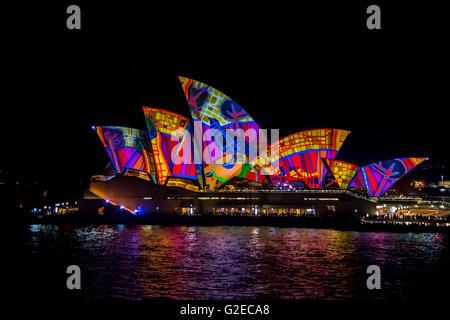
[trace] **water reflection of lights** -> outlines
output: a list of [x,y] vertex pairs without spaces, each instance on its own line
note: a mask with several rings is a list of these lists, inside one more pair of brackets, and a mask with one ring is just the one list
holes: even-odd
[[[31,254],[39,255],[43,248],[55,247],[57,253],[64,249],[89,271],[87,284],[88,289],[82,291],[89,297],[118,297],[128,299],[159,298],[186,299],[302,299],[341,299],[365,297],[370,294],[355,275],[362,270],[360,266],[366,263],[390,264],[392,273],[384,273],[386,289],[378,296],[383,299],[400,298],[408,292],[411,280],[421,277],[425,281],[429,280],[428,267],[433,268],[446,262],[445,255],[448,251],[447,236],[438,234],[347,232],[331,230],[264,227],[170,227],[146,225],[141,227],[126,226],[121,231],[118,226],[74,226],[66,232],[61,227],[58,232],[40,225],[29,225],[30,236],[27,245]],[[64,237],[58,236],[64,232]]]
[[197,231],[198,227],[190,226],[186,231],[186,233],[188,241],[188,245],[191,247],[194,240],[195,241],[197,237]]
[[29,226],[29,230],[32,232],[39,232],[41,228],[41,224],[34,224]]
[[150,232],[150,234],[153,230],[152,231],[153,227],[152,225],[143,225],[142,228],[142,230],[146,232]]

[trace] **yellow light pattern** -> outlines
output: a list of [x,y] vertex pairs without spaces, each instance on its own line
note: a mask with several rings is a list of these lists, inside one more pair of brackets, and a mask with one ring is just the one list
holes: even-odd
[[340,188],[347,189],[348,185],[355,174],[359,167],[353,164],[347,163],[342,161],[326,159],[323,159],[329,168]]
[[349,133],[349,131],[336,129],[313,129],[292,134],[272,144],[272,150],[278,150],[279,156],[274,151],[271,155],[267,155],[267,150],[263,151],[256,159],[252,161],[252,165],[257,165],[260,167],[265,167],[271,170],[270,165],[282,158],[291,154],[312,150],[317,150],[321,149],[338,151],[342,145]]

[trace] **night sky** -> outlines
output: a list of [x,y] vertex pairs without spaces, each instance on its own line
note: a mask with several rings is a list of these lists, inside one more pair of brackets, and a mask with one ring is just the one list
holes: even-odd
[[262,128],[279,128],[282,136],[306,129],[327,127],[352,130],[341,150],[338,159],[362,165],[378,160],[409,156],[430,157],[433,161],[450,162],[448,147],[448,125],[449,63],[448,34],[444,27],[444,13],[415,5],[393,7],[382,2],[382,31],[365,30],[365,5],[329,4],[306,5],[296,8],[281,3],[276,7],[261,3],[259,7],[245,8],[241,4],[228,2],[215,6],[199,3],[184,5],[167,4],[163,7],[135,5],[104,5],[96,7],[79,1],[82,13],[82,31],[68,31],[65,26],[65,9],[70,3],[37,6],[22,16],[22,21],[31,27],[25,27],[25,37],[18,38],[20,53],[7,64],[9,80],[7,90],[14,98],[3,105],[2,133],[6,141],[6,150],[0,160],[0,168],[15,176],[51,183],[84,180],[102,171],[109,159],[91,125],[113,125],[146,128],[141,106],[155,106],[188,115],[188,109],[177,76],[181,75],[207,83],[228,95],[247,110]]

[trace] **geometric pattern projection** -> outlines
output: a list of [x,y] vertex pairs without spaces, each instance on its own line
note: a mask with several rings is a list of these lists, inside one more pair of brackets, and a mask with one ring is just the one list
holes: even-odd
[[328,159],[323,159],[327,165],[333,175],[335,180],[341,189],[347,189],[350,182],[354,176],[359,167],[353,164],[341,161]]
[[359,168],[352,179],[348,186],[349,187],[355,187],[362,188],[366,188],[366,183],[363,175],[363,171]]
[[334,150],[338,151],[342,145],[349,133],[349,131],[336,129],[314,129],[295,133],[279,140],[279,144],[280,156],[282,157],[286,155],[286,153],[299,152],[307,150],[319,150],[321,149]]
[[154,157],[150,147],[147,133],[138,129],[123,127],[112,127],[96,126],[92,127],[95,129],[103,144],[117,172],[122,173],[126,168],[146,172],[152,176],[156,173]]
[[150,139],[154,138],[156,131],[171,136],[176,136],[181,137],[187,127],[189,123],[189,119],[183,116],[176,113],[161,109],[149,107],[143,107],[144,114],[145,116],[149,131]]
[[[279,140],[272,145],[272,150],[278,148],[280,160],[278,160],[276,152],[267,156],[267,151],[263,151],[259,156],[252,164],[258,168],[264,168],[271,176],[271,182],[277,182],[299,180],[303,181],[310,189],[319,189],[327,172],[327,167],[322,163],[322,158],[331,159],[335,158],[339,150],[349,133],[349,131],[336,129],[313,129],[292,134]],[[275,169],[278,165],[279,169]]]
[[[205,84],[195,80],[182,77],[179,77],[193,120],[200,120],[202,124],[201,131],[207,138],[209,129],[215,129],[223,133],[224,138],[226,129],[241,129],[249,134],[245,136],[246,142],[256,139],[259,129],[259,127],[250,115],[238,104],[226,95],[218,90]],[[211,164],[217,160],[218,156],[209,150],[204,142],[204,146],[208,151],[206,157],[207,161],[207,165]],[[228,151],[233,149],[233,141],[225,141],[223,148],[224,152],[227,144],[231,147]]]
[[[248,150],[257,144],[257,140],[259,131],[259,127],[250,115],[238,104],[225,94],[214,88],[203,83],[189,78],[179,77],[180,82],[188,104],[194,124],[199,127],[195,129],[202,134],[198,136],[198,140],[193,142],[197,145],[196,150],[203,150],[202,160],[204,168],[208,167],[212,171],[207,173],[209,178],[209,185],[218,185],[222,182],[227,181],[236,176],[255,181],[258,181],[258,174],[250,164],[246,155],[238,152],[238,149],[233,139],[226,140],[226,130],[231,129],[236,130],[240,129],[245,133],[244,137],[245,145],[241,147]],[[212,141],[211,133],[211,129],[221,132],[225,140],[221,142],[217,140]],[[225,164],[218,164],[217,159],[222,158],[237,162],[232,167]],[[247,153],[256,155],[256,150],[247,151]],[[218,151],[222,144],[222,152]],[[216,179],[219,181],[211,181],[211,179]],[[233,152],[233,154],[227,154],[226,149],[229,153]]]
[[358,171],[349,186],[354,187],[366,186],[369,194],[372,197],[380,197],[401,178],[411,170],[427,158],[399,158],[397,159],[387,160],[381,161],[364,166],[358,169]]
[[[221,187],[233,178],[236,177],[254,181],[260,181],[261,178],[253,167],[244,159],[240,159],[234,164],[229,165],[223,164],[222,165],[214,163],[209,165],[204,168],[205,180],[207,189],[211,190],[218,189]],[[231,155],[227,155],[227,158],[231,158]]]
[[[349,134],[349,131],[336,129],[314,129],[295,133],[283,138],[272,144],[272,150],[278,148],[279,152],[279,157],[282,158],[292,154],[310,150],[329,150],[338,151]],[[257,165],[260,167],[266,167],[270,164],[274,163],[278,160],[275,154],[268,156],[266,150],[260,154],[260,156],[252,164]]]
[[147,107],[143,107],[145,117],[155,161],[158,183],[162,185],[166,183],[167,177],[172,176],[193,179],[197,179],[197,174],[192,155],[192,145],[189,132],[187,128],[189,124],[188,118],[172,112],[160,109]]
[[294,181],[303,181],[309,188],[314,189],[320,188],[327,171],[326,167],[322,161],[322,158],[327,158],[334,159],[337,153],[337,150],[313,150],[309,151],[302,151],[304,152],[290,154],[280,159],[280,161],[274,163],[272,167],[280,166],[276,169],[274,174],[270,176],[272,183]]
[[216,121],[218,122],[221,127],[227,126],[231,128],[237,129],[238,127],[243,128],[243,124],[248,123],[255,123],[252,117],[240,106],[229,97],[215,88],[195,80],[182,77],[179,77],[183,91],[185,94],[192,116],[193,120],[199,120],[210,126]]
[[[258,153],[250,148],[257,144],[257,139],[267,139],[258,135],[260,128],[249,114],[238,104],[229,97],[218,90],[203,83],[189,78],[179,77],[194,123],[196,133],[200,133],[194,142],[193,129],[187,117],[162,109],[143,107],[148,133],[137,129],[122,127],[93,127],[97,132],[117,172],[122,174],[126,168],[128,174],[146,179],[148,173],[156,184],[176,186],[195,191],[199,185],[201,191],[220,188],[235,177],[258,182],[275,183],[295,181],[312,189],[320,188],[329,169],[340,189],[351,187],[365,187],[371,197],[380,197],[401,178],[426,158],[403,158],[381,161],[361,167],[335,159],[350,131],[326,128],[307,130],[289,135],[272,144],[270,148],[276,152],[267,155],[268,149]],[[226,137],[226,129],[241,129],[245,134],[245,151],[251,155],[250,160],[248,155],[239,153],[234,141],[219,141],[211,139],[211,129],[219,131]],[[217,160],[221,157],[235,164],[220,164]],[[194,164],[194,151],[197,159],[202,159],[202,164]],[[223,146],[223,152],[218,152],[219,144]]]

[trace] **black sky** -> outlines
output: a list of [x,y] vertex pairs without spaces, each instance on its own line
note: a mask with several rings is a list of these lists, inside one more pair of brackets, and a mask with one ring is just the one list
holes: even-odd
[[4,112],[2,131],[12,156],[2,155],[0,162],[1,168],[32,179],[63,180],[83,179],[101,171],[108,161],[106,153],[92,129],[91,125],[115,125],[145,128],[141,107],[145,105],[165,108],[188,116],[188,109],[176,75],[183,75],[206,83],[224,92],[244,107],[263,128],[279,128],[282,136],[306,129],[324,127],[347,129],[352,131],[340,152],[339,159],[361,165],[378,160],[410,156],[423,156],[449,162],[448,139],[449,65],[448,32],[442,11],[433,6],[408,2],[393,5],[379,2],[382,9],[382,31],[365,30],[365,4],[316,3],[293,8],[291,4],[260,4],[245,8],[239,3],[225,2],[221,4],[193,3],[182,5],[168,4],[161,8],[152,5],[106,4],[96,6],[81,1],[82,31],[70,31],[65,28],[65,9],[70,3],[37,6],[21,16],[24,35],[16,38],[18,53],[12,60],[6,61],[9,80],[7,90],[14,98],[3,104]]

